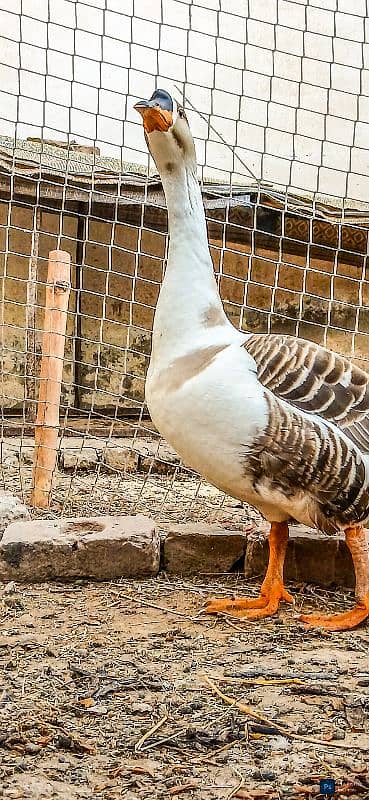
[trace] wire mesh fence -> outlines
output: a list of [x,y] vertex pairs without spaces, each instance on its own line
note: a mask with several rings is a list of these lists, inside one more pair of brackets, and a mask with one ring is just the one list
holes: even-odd
[[71,253],[72,283],[68,315],[61,411],[58,468],[55,474],[51,513],[106,513],[143,510],[161,518],[226,519],[237,512],[222,495],[181,464],[153,428],[144,405],[144,382],[149,359],[153,316],[165,266],[167,247],[167,218],[161,183],[149,162],[139,120],[134,118],[133,103],[163,85],[185,104],[197,146],[199,171],[214,267],[227,315],[237,327],[250,332],[287,332],[325,344],[368,368],[369,303],[368,232],[369,35],[366,2],[359,0],[319,0],[315,3],[286,0],[203,0],[197,3],[178,0],[96,0],[92,2],[0,0],[1,46],[0,196],[1,302],[1,369],[2,485],[28,498],[31,487],[34,427],[39,393],[39,372],[48,252],[58,247]]

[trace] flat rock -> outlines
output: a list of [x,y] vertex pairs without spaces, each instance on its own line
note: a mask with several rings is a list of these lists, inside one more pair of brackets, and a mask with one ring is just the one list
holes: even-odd
[[[344,535],[327,536],[315,530],[307,528],[301,525],[291,525],[289,542],[286,557],[284,575],[286,580],[307,583],[315,583],[322,586],[327,586],[334,584],[351,588],[355,586],[355,578],[351,555],[345,543]],[[245,561],[245,577],[262,576],[265,572],[268,561],[269,547],[264,529],[259,529],[248,536]]]
[[160,537],[153,521],[147,517],[138,514],[134,516],[112,517],[103,517],[51,520],[36,520],[29,522],[14,522],[6,528],[0,547],[0,580],[7,581],[12,580],[38,582],[55,579],[92,578],[98,580],[108,580],[119,577],[140,577],[156,575],[159,571],[160,555]]
[[80,471],[96,470],[98,463],[102,469],[123,471],[127,473],[133,473],[137,471],[161,474],[173,474],[180,463],[179,457],[165,442],[156,440],[137,438],[111,438],[108,447],[103,448],[102,441],[95,438],[88,439],[86,444],[83,438],[72,437],[63,439],[63,444],[59,452],[59,465],[63,470],[68,471],[76,470]]
[[131,473],[137,471],[139,462],[139,454],[133,450],[128,448],[113,447],[107,449],[103,452],[102,459],[104,464],[112,469]]
[[139,458],[138,466],[140,471],[161,474],[173,474],[180,464],[180,458],[170,446],[166,443],[161,441],[159,445],[157,441],[141,440],[136,440],[134,447],[138,454]]
[[10,523],[16,520],[29,519],[30,516],[27,508],[20,499],[9,492],[0,492],[0,541],[2,538],[4,531]]
[[5,443],[3,439],[0,445],[0,458],[2,467],[9,469],[19,469],[19,464],[20,462],[18,449],[15,447],[13,443]]
[[95,470],[99,460],[99,456],[96,448],[86,447],[80,450],[64,449],[60,454],[60,466],[66,471],[70,471],[75,469],[87,471],[91,470]]
[[173,524],[161,525],[161,529],[164,530],[165,536],[163,544],[163,567],[167,573],[186,575],[205,573],[225,573],[237,569],[242,571],[247,541],[246,535],[241,532],[222,529],[214,525],[203,523],[190,523],[186,524]]

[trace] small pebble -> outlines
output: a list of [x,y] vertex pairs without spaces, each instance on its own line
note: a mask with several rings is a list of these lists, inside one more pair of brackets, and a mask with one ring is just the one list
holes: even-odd
[[92,706],[87,710],[90,712],[97,715],[104,715],[108,713],[108,708],[105,706],[97,704],[98,705]]
[[17,590],[15,581],[11,581],[7,583],[4,588],[4,595],[8,595],[15,594]]
[[270,771],[268,771],[260,770],[260,774],[263,780],[268,781],[273,781],[276,779],[276,775],[274,772]]
[[25,746],[25,752],[30,755],[34,755],[38,754],[41,750],[42,749],[41,745],[37,745],[32,743],[27,743]]
[[275,751],[290,751],[292,746],[291,743],[286,737],[282,736],[275,736],[273,741],[272,744],[272,750]]
[[265,748],[263,747],[256,747],[253,752],[254,758],[265,759],[267,755],[267,752]]
[[90,644],[91,648],[97,648],[104,647],[106,643],[105,637],[97,635],[92,639],[91,638]]
[[229,758],[228,754],[224,753],[225,754],[220,754],[215,757],[216,762],[222,764],[228,764]]
[[337,740],[341,740],[345,739],[345,733],[344,729],[340,728],[336,728],[338,729],[335,729],[333,735],[333,739]]
[[134,713],[151,713],[153,712],[153,708],[150,704],[142,702],[136,702],[131,705],[130,710]]

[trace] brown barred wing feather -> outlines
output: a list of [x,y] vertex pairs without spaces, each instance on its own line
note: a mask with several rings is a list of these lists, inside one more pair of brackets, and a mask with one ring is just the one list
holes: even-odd
[[263,334],[250,336],[243,346],[256,362],[257,374],[260,382],[276,396],[306,413],[319,415],[323,420],[329,420],[343,430],[362,452],[369,453],[369,375],[345,358],[312,342],[291,336],[274,334]]
[[282,401],[266,389],[264,393],[268,408],[267,425],[247,451],[247,470],[252,476],[255,490],[267,494],[275,490],[290,498],[293,504],[298,497],[304,496],[307,500],[311,523],[330,535],[339,529],[367,521],[369,514],[369,495],[368,478],[363,457],[335,426],[328,425]]

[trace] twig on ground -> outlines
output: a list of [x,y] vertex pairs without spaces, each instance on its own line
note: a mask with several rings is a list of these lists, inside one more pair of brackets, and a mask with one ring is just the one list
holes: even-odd
[[238,632],[245,633],[246,631],[246,624],[249,625],[254,626],[256,623],[256,621],[252,620],[245,619],[243,623],[244,627],[238,626],[233,623],[229,618],[229,616],[225,613],[219,613],[218,618],[223,620],[227,625]]
[[240,780],[236,787],[233,788],[226,796],[226,800],[229,800],[237,794],[242,787],[243,789],[244,783],[244,779],[240,772],[233,766],[232,768],[236,774],[240,779]]
[[135,752],[139,752],[141,750],[142,746],[148,738],[158,730],[168,719],[168,715],[164,715],[161,719],[144,734],[135,745]]
[[263,678],[247,679],[240,679],[228,677],[221,677],[216,680],[222,683],[244,685],[256,686],[287,685],[293,684],[301,686],[305,686],[306,685],[304,681],[299,679],[267,679]]
[[183,732],[181,729],[180,731],[156,741],[150,744],[149,744],[145,747],[141,747],[141,752],[146,752],[157,747],[161,747],[162,745],[175,739],[181,736]]
[[165,612],[173,614],[176,616],[186,619],[190,621],[194,621],[192,617],[182,612],[179,612],[174,609],[169,608],[161,606],[145,600],[142,597],[126,595],[127,594],[120,593],[120,597],[126,600],[133,602]]
[[313,737],[308,737],[301,735],[295,733],[262,715],[258,714],[247,705],[223,693],[215,683],[205,674],[204,679],[216,695],[217,694],[227,704],[239,709],[242,713],[246,713],[250,717],[276,729],[285,737],[307,743],[310,743],[318,746],[331,747],[350,750],[355,749],[367,752],[367,748],[352,744],[345,744],[341,742],[329,742]]

